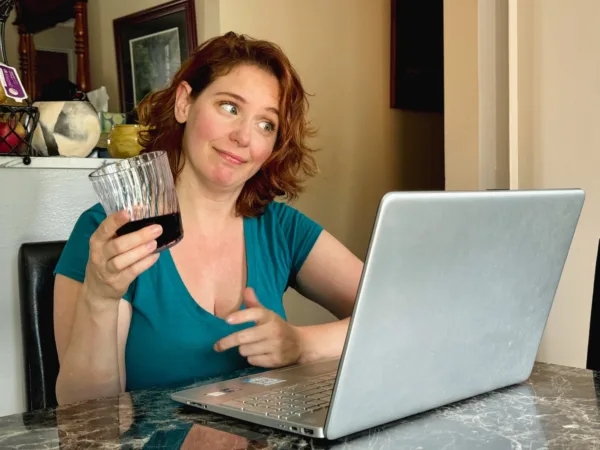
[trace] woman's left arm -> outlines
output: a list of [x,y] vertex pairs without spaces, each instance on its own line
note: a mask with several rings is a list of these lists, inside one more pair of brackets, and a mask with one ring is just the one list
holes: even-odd
[[295,289],[302,295],[320,305],[329,311],[340,320],[320,325],[302,326],[297,328],[302,341],[300,358],[299,363],[340,356],[342,351],[363,268],[363,262],[327,231],[323,230],[317,240],[297,275]]

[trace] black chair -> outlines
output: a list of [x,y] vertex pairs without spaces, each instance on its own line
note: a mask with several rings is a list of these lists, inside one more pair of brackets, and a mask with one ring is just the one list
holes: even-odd
[[599,243],[596,261],[592,300],[588,345],[587,360],[586,368],[600,372],[600,243]]
[[54,335],[53,320],[53,300],[54,278],[53,272],[64,247],[65,241],[26,243],[21,245],[19,252],[19,274],[21,317],[21,323],[24,353],[27,401],[28,411],[56,406],[55,384],[58,375],[59,365]]

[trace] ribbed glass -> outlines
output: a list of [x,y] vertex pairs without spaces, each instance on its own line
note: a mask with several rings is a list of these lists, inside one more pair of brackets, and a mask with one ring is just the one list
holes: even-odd
[[150,224],[157,223],[163,226],[163,235],[157,239],[159,251],[172,246],[180,240],[183,236],[179,206],[173,178],[166,153],[162,150],[143,154],[103,166],[89,175],[94,189],[107,215],[123,210],[129,211],[131,221],[116,232],[120,235],[130,233]]

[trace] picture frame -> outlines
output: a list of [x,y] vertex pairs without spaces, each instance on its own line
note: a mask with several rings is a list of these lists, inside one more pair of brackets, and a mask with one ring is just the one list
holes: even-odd
[[126,115],[128,124],[135,121],[135,109],[141,100],[150,92],[165,87],[172,76],[198,45],[195,6],[194,0],[173,0],[166,3],[113,20],[121,112]]
[[389,104],[390,108],[419,112],[444,113],[444,48],[443,25],[443,0],[418,1],[412,0],[391,0],[390,82],[389,89],[390,97]]

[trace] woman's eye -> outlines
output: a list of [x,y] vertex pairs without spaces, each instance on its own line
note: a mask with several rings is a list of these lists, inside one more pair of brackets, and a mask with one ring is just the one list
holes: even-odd
[[270,132],[275,131],[275,126],[273,123],[266,121],[268,122],[261,122],[260,125],[263,130]]
[[228,102],[224,102],[220,104],[221,108],[230,113],[230,114],[237,115],[238,111],[237,112],[237,107],[233,104]]

